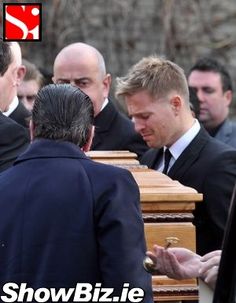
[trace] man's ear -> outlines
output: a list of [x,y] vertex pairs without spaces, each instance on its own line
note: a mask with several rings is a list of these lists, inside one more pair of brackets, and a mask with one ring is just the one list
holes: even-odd
[[180,96],[178,95],[174,95],[176,96],[173,96],[170,100],[171,107],[175,116],[177,116],[179,113],[181,106],[182,108],[182,103],[184,102]]
[[94,135],[95,128],[93,125],[90,130],[89,137],[87,143],[81,148],[84,152],[88,152],[90,150],[92,143]]
[[53,83],[56,84],[56,79],[54,75],[52,78],[51,78]]
[[34,129],[35,129],[32,119],[30,119],[29,124],[30,137],[31,143],[33,141],[34,137]]
[[231,102],[232,102],[233,94],[231,90],[226,90],[228,91],[224,92],[225,101],[227,106],[230,106]]
[[22,66],[19,66],[17,70],[17,74],[16,85],[19,86],[23,80],[26,72],[26,67],[24,65],[20,65]]
[[103,97],[106,98],[108,97],[110,89],[112,79],[110,74],[106,74],[106,75],[103,80]]

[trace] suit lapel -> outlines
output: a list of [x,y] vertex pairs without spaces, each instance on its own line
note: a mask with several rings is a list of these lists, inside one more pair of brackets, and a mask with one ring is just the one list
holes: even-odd
[[101,143],[102,139],[99,133],[99,132],[96,131],[96,125],[95,128],[95,132],[92,143],[91,150],[93,150]]
[[157,167],[161,158],[163,154],[163,148],[159,149],[150,148],[144,155],[143,155],[140,161],[140,164],[146,165],[150,168],[153,169],[157,169]]
[[181,178],[188,169],[189,169],[199,156],[200,153],[202,149],[206,144],[209,140],[209,136],[203,128],[202,127],[197,135],[189,145],[182,153],[171,168],[170,169],[167,175],[173,179],[177,179]]
[[97,146],[101,145],[100,144],[104,139],[104,134],[109,131],[109,130],[114,119],[117,114],[116,110],[114,106],[111,101],[109,101],[105,108],[96,116],[94,120],[95,130],[95,134],[93,139],[92,148],[90,149],[94,150]]

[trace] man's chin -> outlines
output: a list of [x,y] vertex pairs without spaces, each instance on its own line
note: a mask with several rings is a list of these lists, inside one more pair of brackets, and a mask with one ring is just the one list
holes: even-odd
[[209,119],[209,117],[206,112],[202,112],[204,113],[199,113],[198,118],[199,121],[205,123],[203,122],[207,122]]
[[153,143],[155,142],[150,141],[146,141],[146,145],[147,143],[148,147],[153,148],[158,148],[157,144]]
[[159,148],[158,144],[157,143],[154,139],[153,136],[149,135],[145,135],[147,136],[142,136],[143,140],[145,141],[148,146],[148,147],[153,148]]

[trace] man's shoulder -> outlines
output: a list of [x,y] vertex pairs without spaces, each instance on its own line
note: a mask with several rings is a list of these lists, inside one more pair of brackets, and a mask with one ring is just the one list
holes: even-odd
[[127,175],[131,176],[131,174],[127,169],[120,167],[107,164],[101,163],[91,160],[92,161],[85,161],[81,162],[85,170],[88,174],[93,175],[97,178],[100,175],[106,175],[109,179],[109,176],[114,175],[112,176]]
[[4,114],[0,112],[0,125],[5,127],[6,126],[14,124],[15,124],[17,123],[8,117],[4,115],[2,115]]
[[23,127],[2,114],[0,114],[0,156],[1,160],[0,167],[0,171],[4,170],[11,166],[15,160],[21,153],[25,151],[28,146],[30,140],[29,137],[29,132]]
[[30,117],[31,115],[31,114],[20,101],[18,105],[16,108],[12,113],[10,116],[15,116],[20,115],[24,117]]
[[192,144],[191,148],[192,154],[194,154],[196,150],[196,158],[197,162],[201,167],[205,171],[209,169],[209,167],[214,167],[216,168],[223,165],[229,161],[233,160],[236,164],[236,149],[229,145],[207,134],[208,135],[202,135],[202,140],[197,140]]
[[31,118],[31,114],[20,101],[19,103],[15,110],[11,113],[9,117],[14,120],[18,123],[25,127],[28,127],[30,116]]
[[235,120],[227,119],[223,125],[227,126],[225,127],[229,127],[232,128],[235,132],[236,130],[236,121]]
[[218,139],[214,137],[210,137],[210,138],[207,143],[207,147],[210,149],[214,150],[214,153],[220,153],[224,152],[231,151],[234,153],[236,153],[236,149],[232,146],[229,144],[225,143],[225,142]]
[[1,113],[0,116],[0,128],[1,132],[4,131],[11,131],[13,135],[15,133],[16,136],[19,133],[28,133],[28,130],[21,125],[19,124],[15,121],[8,117],[7,117]]
[[215,137],[217,139],[233,147],[234,148],[236,148],[236,122],[231,120],[227,119],[221,126],[218,131]]
[[98,163],[91,161],[83,161],[84,168],[89,181],[93,192],[95,196],[105,195],[112,196],[118,194],[121,198],[124,194],[127,198],[131,196],[134,198],[139,196],[139,189],[137,184],[134,178],[129,170],[123,168],[110,165],[106,164]]

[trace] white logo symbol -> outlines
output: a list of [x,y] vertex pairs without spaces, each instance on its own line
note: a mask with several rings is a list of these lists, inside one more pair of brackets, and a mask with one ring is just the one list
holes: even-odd
[[[8,6],[6,6],[6,20],[13,24],[19,28],[23,31],[23,37],[22,35],[21,39],[26,39],[26,38],[30,32],[33,36],[33,39],[39,39],[39,25],[35,26],[36,27],[31,30],[29,32],[29,30],[26,25],[26,24],[21,21],[8,13],[7,10]],[[39,9],[37,8],[33,8],[31,11],[31,12],[33,16],[37,16],[39,13]],[[21,5],[21,6],[24,12],[26,8],[25,5]]]

